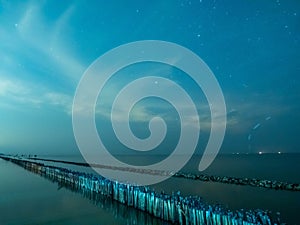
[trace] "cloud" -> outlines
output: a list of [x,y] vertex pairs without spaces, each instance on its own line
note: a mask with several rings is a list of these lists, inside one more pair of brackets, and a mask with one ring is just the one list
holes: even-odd
[[233,133],[248,133],[252,128],[256,124],[265,121],[266,118],[271,117],[272,120],[278,118],[283,115],[288,114],[294,111],[293,106],[287,104],[277,97],[275,98],[272,93],[265,93],[257,94],[259,93],[254,93],[248,96],[248,100],[241,99],[237,96],[232,95],[228,93],[227,102],[228,113],[227,118],[227,130]]
[[[73,46],[68,43],[66,29],[76,9],[76,4],[72,4],[63,11],[54,21],[46,19],[43,12],[46,6],[43,2],[37,2],[31,1],[28,3],[24,3],[22,8],[17,10],[12,6],[6,6],[7,8],[5,16],[6,20],[0,21],[0,88],[1,108],[11,108],[18,109],[19,105],[31,107],[41,107],[44,105],[61,108],[64,112],[71,113],[72,96],[70,95],[84,71],[86,67],[79,58],[75,57]],[[55,79],[55,86],[50,80]],[[60,82],[64,85],[62,89],[59,85]],[[46,78],[51,82],[43,81]]]
[[11,81],[11,80],[0,79],[0,96],[15,95],[24,94],[28,92],[28,91],[24,86],[19,84],[19,83]]
[[56,107],[60,107],[66,112],[70,114],[71,109],[72,99],[69,95],[63,94],[65,93],[54,92],[44,87],[38,86],[34,84],[18,80],[5,79],[0,77],[0,95],[1,103],[0,107],[5,108],[13,106],[17,109],[19,105],[23,105],[25,104],[30,107],[40,107],[44,105],[48,105]]
[[[130,111],[130,120],[133,122],[139,122],[141,123],[148,122],[152,119],[157,116],[163,117],[166,122],[179,123],[178,118],[174,117],[174,113],[170,113],[170,107],[174,107],[162,102],[154,102],[156,101],[146,104],[139,104],[135,105],[133,110]],[[189,105],[184,102],[180,103],[180,109],[188,116],[183,122],[182,126],[191,126],[199,129],[199,124],[196,122],[200,121],[200,126],[201,130],[209,132],[211,128],[210,111],[208,111],[208,106],[204,104],[202,105],[198,105],[197,108],[200,115],[194,115],[190,114],[193,108]],[[129,108],[128,104],[124,101],[123,104],[118,106],[114,111],[114,119],[121,123],[129,121],[127,116]],[[111,120],[111,110],[109,104],[102,104],[96,106],[96,118],[101,119],[107,120]],[[219,126],[222,124],[216,124]]]
[[72,106],[72,97],[68,95],[62,93],[54,92],[48,92],[43,95],[44,104],[45,103],[47,103],[53,106],[58,106],[63,108],[66,113],[71,114]]
[[[275,103],[272,95],[265,94],[261,94],[261,96],[253,96],[253,98],[247,102],[242,101],[232,97],[227,103],[227,113],[226,117],[227,119],[226,124],[227,130],[234,134],[239,134],[248,133],[254,125],[271,116],[273,120],[293,110],[291,106],[283,104],[279,101]],[[133,122],[148,122],[155,116],[157,116],[153,111],[148,109],[154,107],[159,111],[167,111],[169,106],[167,106],[163,103],[156,103],[152,105],[137,105],[130,115]],[[208,104],[196,105],[199,113],[201,131],[209,132],[211,128],[211,118]],[[96,117],[111,121],[111,113],[109,104],[102,104],[96,106]],[[116,113],[115,118],[120,122],[124,122],[128,121],[127,114],[128,106],[125,101],[124,104],[118,108],[115,112]],[[183,125],[190,126],[198,126],[197,124],[198,118],[191,115],[184,123]],[[174,121],[173,115],[167,113],[163,114],[165,120]],[[191,107],[183,102],[181,105],[182,110],[189,112]],[[223,124],[217,122],[216,127],[222,127]],[[265,103],[269,101],[269,105]]]
[[[53,24],[46,21],[42,15],[42,7],[44,7],[40,2],[29,2],[18,22],[15,23],[15,30],[4,31],[0,32],[5,36],[0,37],[0,40],[8,40],[9,44],[2,45],[9,52],[13,51],[18,54],[27,54],[30,58],[29,60],[40,67],[43,67],[51,65],[56,74],[61,74],[68,78],[74,85],[77,82],[84,71],[86,67],[81,61],[80,59],[76,58],[72,48],[66,39],[67,35],[65,31],[69,21],[75,11],[76,5],[72,4],[57,18]],[[34,50],[35,54],[29,51]]]

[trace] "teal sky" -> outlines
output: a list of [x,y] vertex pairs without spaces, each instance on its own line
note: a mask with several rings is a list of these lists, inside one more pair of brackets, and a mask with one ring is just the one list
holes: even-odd
[[[72,129],[72,103],[77,84],[88,66],[101,55],[113,48],[129,42],[141,40],[161,40],[173,42],[188,48],[201,57],[213,71],[223,91],[227,107],[228,115],[227,131],[221,152],[225,153],[240,152],[300,152],[298,136],[300,132],[300,116],[299,112],[300,92],[300,2],[296,0],[276,1],[213,1],[203,0],[187,1],[183,0],[155,1],[8,1],[0,0],[0,152],[9,153],[44,154],[69,154],[78,153]],[[151,99],[134,108],[132,116],[133,130],[141,137],[147,137],[147,121],[155,114],[166,115],[169,111],[168,123],[170,134],[161,152],[173,145],[178,133],[176,114],[165,102]],[[99,100],[96,117],[98,132],[103,133],[106,144],[119,148],[114,136],[109,130],[107,104],[126,81],[131,79],[127,74],[135,74],[129,69],[111,81],[103,95],[104,100]],[[206,102],[201,93],[183,74],[169,68],[162,68],[159,73],[169,78],[173,78],[189,90],[190,95],[195,98],[200,114],[201,133],[198,151],[201,152],[209,134],[209,113]],[[142,71],[146,68],[137,67],[135,71]],[[152,64],[148,69],[157,72]]]

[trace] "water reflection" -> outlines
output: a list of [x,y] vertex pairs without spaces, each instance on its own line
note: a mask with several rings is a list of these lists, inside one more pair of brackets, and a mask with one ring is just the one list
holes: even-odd
[[[184,224],[224,224],[224,225],[241,223],[246,224],[276,224],[280,221],[275,222],[271,219],[268,212],[260,210],[250,211],[239,210],[235,212],[224,210],[217,205],[213,206],[204,204],[200,197],[183,197],[178,193],[170,195],[163,193],[159,194],[146,187],[139,187],[128,184],[122,184],[115,181],[111,181],[99,176],[97,177],[93,175],[52,166],[46,166],[40,163],[31,162],[27,160],[11,157],[1,157],[4,159],[21,166],[30,171],[41,175],[59,184],[59,188],[65,186],[77,192],[78,191],[91,200],[96,204],[100,205],[107,202],[102,199],[107,198],[111,202],[110,207],[104,206],[108,209],[112,207],[112,209],[118,208],[113,205],[114,200],[124,204],[126,210],[120,210],[128,216],[127,206],[146,212],[158,218],[175,223]],[[153,224],[152,218],[149,218],[145,215],[139,223],[148,224],[149,220]],[[130,223],[134,225],[139,217],[134,214],[130,216]]]
[[[154,217],[146,213],[127,206],[116,201],[106,196],[98,194],[94,192],[89,190],[90,189],[81,188],[73,183],[66,182],[65,180],[58,180],[53,176],[47,176],[47,174],[41,173],[37,173],[42,177],[58,185],[58,189],[64,188],[71,191],[75,193],[79,193],[83,197],[90,200],[91,203],[113,215],[113,217],[122,219],[127,224],[151,225],[156,224],[164,224],[166,225],[171,223]],[[26,168],[32,172],[37,172],[28,168]]]

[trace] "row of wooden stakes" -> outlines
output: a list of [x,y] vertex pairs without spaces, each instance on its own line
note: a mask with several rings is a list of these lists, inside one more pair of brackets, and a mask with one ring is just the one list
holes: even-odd
[[53,166],[50,166],[20,158],[8,156],[0,156],[2,158],[17,164],[30,171],[41,175],[61,185],[70,187],[74,189],[91,192],[93,196],[101,195],[125,205],[147,213],[162,220],[170,222],[174,224],[187,225],[252,225],[256,224],[267,225],[279,224],[279,221],[273,221],[268,213],[261,210],[247,211],[241,210],[234,212],[223,209],[219,206],[212,206],[204,203],[200,197],[196,196],[183,196],[178,192],[170,195],[165,193],[158,193],[145,186],[137,186],[127,183],[120,183],[116,181],[109,180],[103,177]]

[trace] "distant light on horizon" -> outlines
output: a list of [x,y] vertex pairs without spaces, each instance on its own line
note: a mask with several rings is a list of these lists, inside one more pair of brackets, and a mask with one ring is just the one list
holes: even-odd
[[260,155],[264,153],[260,151],[258,154]]

